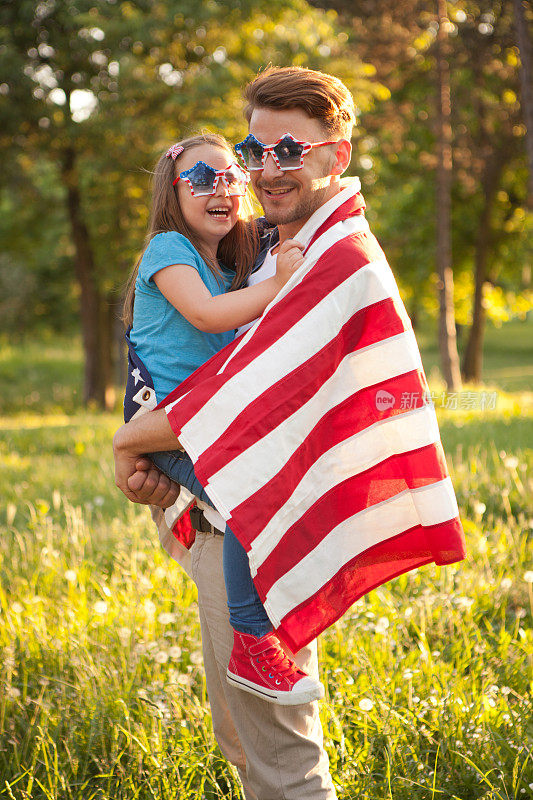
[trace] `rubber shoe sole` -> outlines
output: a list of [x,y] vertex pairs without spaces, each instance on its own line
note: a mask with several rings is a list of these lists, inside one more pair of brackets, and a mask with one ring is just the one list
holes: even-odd
[[228,669],[226,673],[227,681],[231,684],[258,697],[272,703],[285,706],[292,706],[304,704],[316,700],[321,700],[324,696],[324,689],[322,684],[312,680],[311,678],[303,678],[299,683],[309,682],[309,684],[305,684],[307,688],[302,688],[296,692],[277,692],[266,687],[260,687],[244,678],[233,673]]

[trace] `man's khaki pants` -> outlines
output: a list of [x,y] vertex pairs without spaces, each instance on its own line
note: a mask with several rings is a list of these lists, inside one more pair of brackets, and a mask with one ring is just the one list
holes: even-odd
[[[223,536],[198,532],[191,552],[193,579],[197,585],[206,681],[216,739],[225,757],[237,767],[243,784],[246,800],[335,800],[336,796],[329,771],[328,757],[323,748],[322,730],[316,702],[293,707],[285,707],[269,703],[230,685],[226,680],[226,672],[233,643],[233,632],[230,626],[222,567]],[[302,649],[295,659],[299,666],[313,676],[318,676],[316,642],[312,646]]]

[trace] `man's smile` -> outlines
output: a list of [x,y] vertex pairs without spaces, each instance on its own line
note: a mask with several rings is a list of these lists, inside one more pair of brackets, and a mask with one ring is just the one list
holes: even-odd
[[283,186],[268,184],[263,180],[259,180],[257,184],[257,188],[264,192],[267,197],[277,198],[280,197],[285,196],[292,192],[297,187],[293,185],[283,185]]

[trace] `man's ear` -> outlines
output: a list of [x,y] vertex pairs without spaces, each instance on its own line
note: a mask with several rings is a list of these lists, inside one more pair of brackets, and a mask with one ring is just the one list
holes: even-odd
[[343,139],[337,143],[337,147],[335,155],[335,160],[332,166],[330,175],[342,175],[349,166],[351,158],[352,147],[350,141]]

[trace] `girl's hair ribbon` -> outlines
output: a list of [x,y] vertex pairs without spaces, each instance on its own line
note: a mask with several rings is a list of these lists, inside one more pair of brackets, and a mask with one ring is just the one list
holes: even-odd
[[170,147],[166,153],[166,158],[171,158],[175,161],[178,156],[184,151],[184,147],[177,144],[175,144]]

